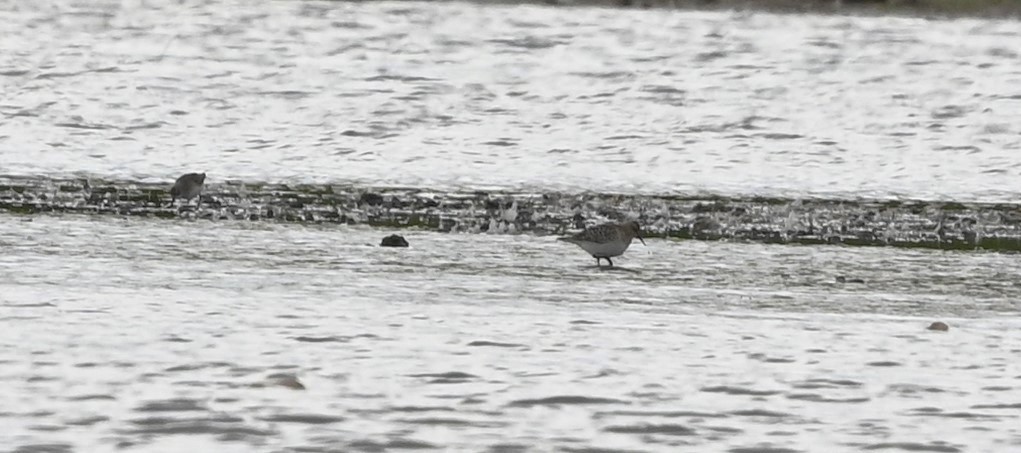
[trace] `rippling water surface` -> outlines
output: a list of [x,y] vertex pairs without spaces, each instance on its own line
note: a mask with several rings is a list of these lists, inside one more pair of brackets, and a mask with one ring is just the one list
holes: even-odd
[[[620,269],[600,271],[574,246],[528,235],[406,233],[411,249],[377,248],[382,231],[358,228],[45,216],[7,217],[0,224],[0,307],[4,328],[0,332],[2,445],[57,447],[24,451],[178,451],[187,444],[205,451],[372,451],[419,448],[467,451],[672,451],[687,445],[702,451],[799,451],[881,449],[913,451],[1010,451],[1021,448],[1021,365],[1021,326],[1016,317],[1021,289],[1008,277],[1021,271],[1013,255],[869,248],[808,247],[651,240],[616,261]],[[924,329],[936,317],[951,325],[949,333]],[[298,391],[280,384],[283,377],[295,377],[307,388]],[[836,275],[863,279],[863,284],[836,284]]]
[[1021,189],[1019,173],[1021,90],[1021,27],[1013,21],[716,13],[479,5],[456,3],[197,1],[176,2],[2,2],[0,61],[2,174],[88,173],[130,179],[165,180],[190,168],[209,171],[213,180],[334,181],[440,187],[498,187],[664,193],[701,191],[730,194],[827,194],[1013,200]]
[[[1016,228],[1010,204],[983,211],[957,203],[906,205],[895,216],[914,216],[912,234],[970,233],[962,251],[649,239],[603,270],[575,246],[516,230],[532,206],[557,205],[557,191],[598,191],[597,205],[557,207],[555,221],[587,222],[624,213],[654,220],[660,230],[693,224],[716,203],[680,212],[645,194],[776,195],[799,207],[801,195],[828,195],[830,208],[848,198],[899,197],[1016,202],[1021,144],[1021,29],[1017,22],[495,6],[452,3],[200,1],[158,2],[0,2],[0,202],[0,396],[0,447],[19,452],[323,452],[332,451],[795,452],[846,451],[1021,452],[1021,264],[1016,255],[975,250],[988,226]],[[404,229],[410,249],[380,248],[386,229],[343,225],[343,219],[411,199],[448,224],[451,205],[501,228],[454,229],[452,233]],[[202,215],[159,207],[166,192],[138,182],[166,183],[186,171],[204,171],[215,193]],[[324,207],[304,223],[278,222],[238,191],[250,186],[277,208]],[[820,228],[844,235],[862,219],[898,226],[887,208],[869,205]],[[286,186],[322,182],[346,186],[352,202],[326,185],[311,195]],[[515,189],[538,201],[521,205],[481,191]],[[816,213],[788,209],[786,232],[803,220],[815,230]],[[406,186],[398,197],[363,191],[362,187]],[[767,199],[731,209],[754,214],[776,204]],[[66,212],[104,212],[100,215],[42,214],[63,204]],[[935,319],[950,325],[945,333],[925,329]],[[637,195],[622,207],[609,192]],[[248,214],[233,219],[232,202]],[[315,225],[327,213],[336,223]]]

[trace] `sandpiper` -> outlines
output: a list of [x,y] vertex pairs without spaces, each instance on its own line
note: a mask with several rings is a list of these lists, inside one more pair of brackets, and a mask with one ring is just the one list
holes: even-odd
[[178,178],[169,192],[172,198],[171,205],[172,207],[178,198],[184,199],[187,203],[191,198],[199,197],[199,204],[201,204],[201,193],[204,187],[204,181],[207,175],[204,173],[188,173]]
[[608,223],[588,228],[581,232],[571,236],[558,238],[558,240],[569,242],[577,245],[597,259],[597,266],[600,266],[602,259],[606,259],[610,266],[614,266],[611,257],[620,256],[627,250],[633,239],[637,238],[645,245],[644,241],[640,234],[640,225],[635,220],[623,223]]

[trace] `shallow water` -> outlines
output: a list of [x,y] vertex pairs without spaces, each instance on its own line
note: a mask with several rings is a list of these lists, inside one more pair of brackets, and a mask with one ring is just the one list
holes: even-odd
[[5,117],[0,136],[2,174],[26,175],[84,173],[117,179],[166,181],[188,170],[208,170],[212,182],[227,180],[355,183],[428,187],[436,189],[489,187],[659,193],[765,194],[1015,200],[1021,186],[1017,156],[1021,140],[1016,114],[1021,108],[1021,33],[1016,21],[897,18],[499,6],[454,3],[198,1],[162,2],[0,2],[5,18],[0,25],[0,111]]
[[[575,246],[528,235],[446,234],[406,231],[410,249],[377,248],[384,230],[257,223],[123,219],[107,216],[5,216],[0,224],[0,307],[5,327],[0,334],[2,444],[13,447],[48,444],[61,451],[374,451],[420,448],[454,451],[674,451],[685,446],[703,451],[857,451],[863,449],[914,451],[1010,451],[1021,447],[1021,384],[1019,310],[1018,262],[1012,255],[866,248],[786,246],[657,240],[633,247],[612,270],[600,270]],[[266,384],[281,373],[299,378],[305,391]],[[950,324],[949,333],[924,329],[935,318]],[[864,284],[836,284],[836,275],[864,279]]]
[[[1017,237],[1016,207],[956,203],[1015,201],[1019,183],[1021,36],[1017,22],[500,6],[455,3],[195,1],[0,2],[0,264],[0,446],[21,452],[122,451],[310,452],[403,450],[616,452],[1021,451],[1021,320],[1021,266],[1016,255],[975,250],[997,236]],[[876,247],[808,246],[650,239],[602,270],[578,248],[541,235],[620,216],[636,216],[662,236],[712,220],[724,239],[759,230],[780,234],[808,230],[833,243],[868,234],[936,243],[959,236],[967,252]],[[206,208],[175,212],[163,206],[167,184],[186,170],[210,173]],[[393,231],[365,224],[405,224],[428,214],[448,233],[403,228],[410,249],[379,248],[379,239]],[[841,200],[875,197],[942,198],[955,203],[847,203]],[[951,325],[948,333],[925,330],[935,319]],[[740,197],[723,210],[717,195]],[[805,195],[830,197],[814,204],[798,200]],[[49,210],[106,215],[47,215]]]

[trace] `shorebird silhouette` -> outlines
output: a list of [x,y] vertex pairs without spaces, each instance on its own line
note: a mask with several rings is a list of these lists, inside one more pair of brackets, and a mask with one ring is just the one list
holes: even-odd
[[572,243],[577,245],[597,259],[597,266],[601,266],[601,260],[605,259],[612,268],[613,264],[611,257],[620,256],[628,249],[633,239],[637,238],[646,246],[640,232],[640,224],[635,221],[620,223],[608,223],[588,228],[581,232],[571,236],[558,238],[558,240]]
[[171,199],[171,208],[178,198],[184,199],[186,203],[195,197],[199,198],[197,205],[201,205],[201,194],[203,190],[206,173],[188,173],[178,178],[170,191]]

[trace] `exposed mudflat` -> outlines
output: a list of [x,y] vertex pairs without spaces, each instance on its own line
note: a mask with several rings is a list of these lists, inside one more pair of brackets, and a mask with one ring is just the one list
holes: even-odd
[[857,201],[851,200],[654,196],[590,193],[529,193],[494,191],[449,192],[410,188],[380,188],[319,184],[269,184],[236,182],[209,184],[201,200],[171,202],[167,184],[15,178],[0,178],[0,210],[25,214],[46,212],[125,215],[168,219],[189,218],[319,224],[340,224],[419,229],[444,232],[562,234],[606,221],[638,219],[649,237],[789,243],[910,247],[945,249],[1015,251],[1021,249],[1021,205],[1007,204],[907,201]]

